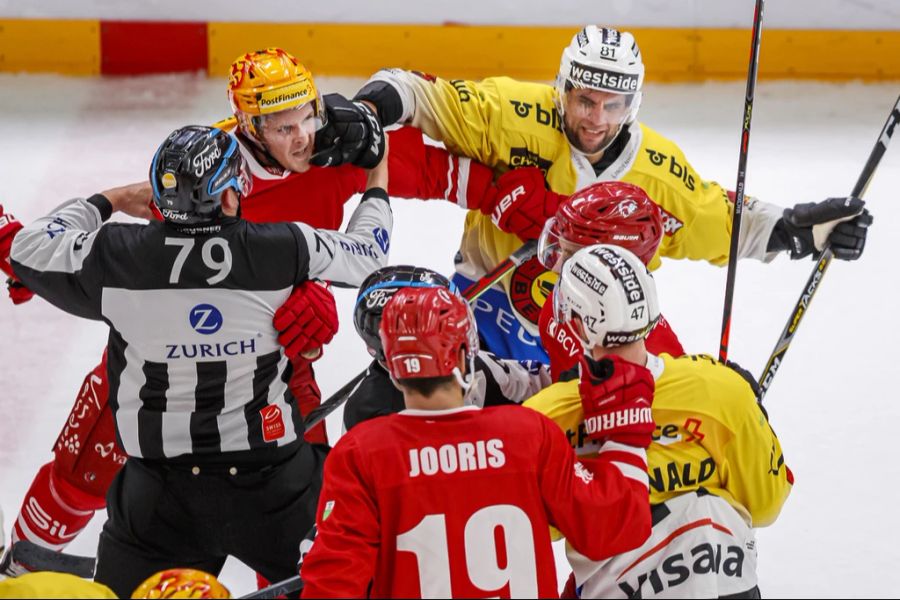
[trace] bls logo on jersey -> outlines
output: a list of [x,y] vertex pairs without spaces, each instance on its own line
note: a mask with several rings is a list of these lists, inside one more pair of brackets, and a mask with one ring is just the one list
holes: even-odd
[[209,335],[215,333],[220,330],[223,324],[223,317],[221,313],[215,306],[208,304],[200,304],[191,309],[189,316],[189,320],[192,328],[200,334]]
[[670,174],[681,180],[684,185],[690,192],[696,189],[694,176],[688,166],[680,164],[674,156],[669,156],[663,153],[647,148],[649,149],[645,149],[652,164],[656,166],[661,166],[668,158],[668,169]]
[[721,574],[727,577],[742,578],[745,556],[743,551],[739,546],[731,545],[724,548],[719,544],[714,545],[707,543],[703,543],[691,549],[687,558],[684,553],[674,554],[666,558],[660,566],[638,576],[637,580],[632,582],[620,581],[617,585],[628,598],[638,598],[642,596],[640,589],[645,583],[649,583],[654,593],[658,595],[666,589],[681,585],[694,575],[712,575]]
[[548,109],[543,108],[539,102],[534,104],[510,99],[510,103],[513,107],[516,115],[521,118],[527,118],[531,113],[533,107],[534,109],[535,119],[538,124],[551,127],[561,132],[562,130],[562,120],[557,110],[552,106]]

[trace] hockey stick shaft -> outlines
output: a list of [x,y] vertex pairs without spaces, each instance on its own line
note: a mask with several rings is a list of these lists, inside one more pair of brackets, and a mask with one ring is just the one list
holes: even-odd
[[[523,263],[535,256],[537,249],[537,240],[531,240],[524,244],[494,269],[462,291],[462,296],[470,303],[474,301],[510,272]],[[365,376],[367,371],[365,369],[312,411],[306,418],[304,422],[306,432],[319,423],[346,401]]]
[[26,540],[19,540],[11,546],[12,560],[24,566],[30,571],[50,571],[69,574],[88,579],[93,578],[96,560],[92,557],[78,556],[55,551]]
[[[810,305],[833,258],[833,253],[830,246],[826,246],[819,256],[816,264],[801,293],[759,380],[761,400],[767,393],[798,328]],[[864,194],[887,148],[900,117],[900,97],[898,97],[854,187],[851,196],[859,198]]]
[[735,192],[734,207],[722,323],[719,353],[719,358],[721,362],[727,361],[735,284],[741,224],[744,202],[746,173],[753,103],[757,78],[764,6],[764,0],[756,0],[750,58],[747,80],[737,178]]
[[300,576],[297,575],[271,585],[267,587],[239,597],[241,599],[272,599],[301,590],[303,587],[303,582]]

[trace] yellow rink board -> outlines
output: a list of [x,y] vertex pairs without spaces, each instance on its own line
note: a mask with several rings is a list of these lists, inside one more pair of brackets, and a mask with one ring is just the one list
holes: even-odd
[[[278,44],[298,56],[317,75],[366,76],[384,66],[416,69],[453,78],[479,78],[501,74],[524,79],[549,80],[555,76],[561,52],[579,27],[349,24],[307,23],[241,23],[209,22],[207,50],[210,75],[225,76],[232,59],[248,51]],[[862,80],[867,81],[900,80],[900,31],[801,30],[763,29],[759,75],[761,79],[812,79],[828,81]],[[628,28],[636,35],[647,67],[647,81],[745,80],[750,46],[750,26],[744,29]],[[47,72],[77,75],[98,75],[102,54],[99,20],[0,19],[0,72]]]
[[[315,74],[365,76],[384,66],[410,68],[454,78],[479,78],[501,74],[524,79],[552,80],[558,70],[560,53],[579,29],[575,27],[515,27],[440,25],[389,25],[222,23],[209,23],[209,74],[224,75],[231,61],[242,52],[278,44],[296,54]],[[900,79],[900,31],[763,30],[759,77],[764,79],[877,80]],[[748,29],[700,29],[630,28],[637,38],[647,69],[647,81],[688,81],[746,79],[751,38]]]

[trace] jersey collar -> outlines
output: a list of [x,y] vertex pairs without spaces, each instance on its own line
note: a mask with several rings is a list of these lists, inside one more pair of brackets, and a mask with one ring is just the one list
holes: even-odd
[[472,405],[467,405],[465,406],[450,409],[434,410],[412,409],[406,409],[397,414],[419,417],[433,417],[454,414],[466,411],[480,410],[480,407]]

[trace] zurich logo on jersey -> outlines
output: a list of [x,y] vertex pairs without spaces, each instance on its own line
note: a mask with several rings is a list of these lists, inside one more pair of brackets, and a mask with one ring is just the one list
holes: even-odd
[[215,306],[208,304],[199,304],[191,309],[189,315],[189,320],[192,328],[200,334],[209,335],[217,332],[223,326],[223,317],[221,313]]
[[373,231],[374,236],[377,243],[381,249],[384,254],[387,254],[390,244],[389,232],[385,229],[380,227],[376,227]]

